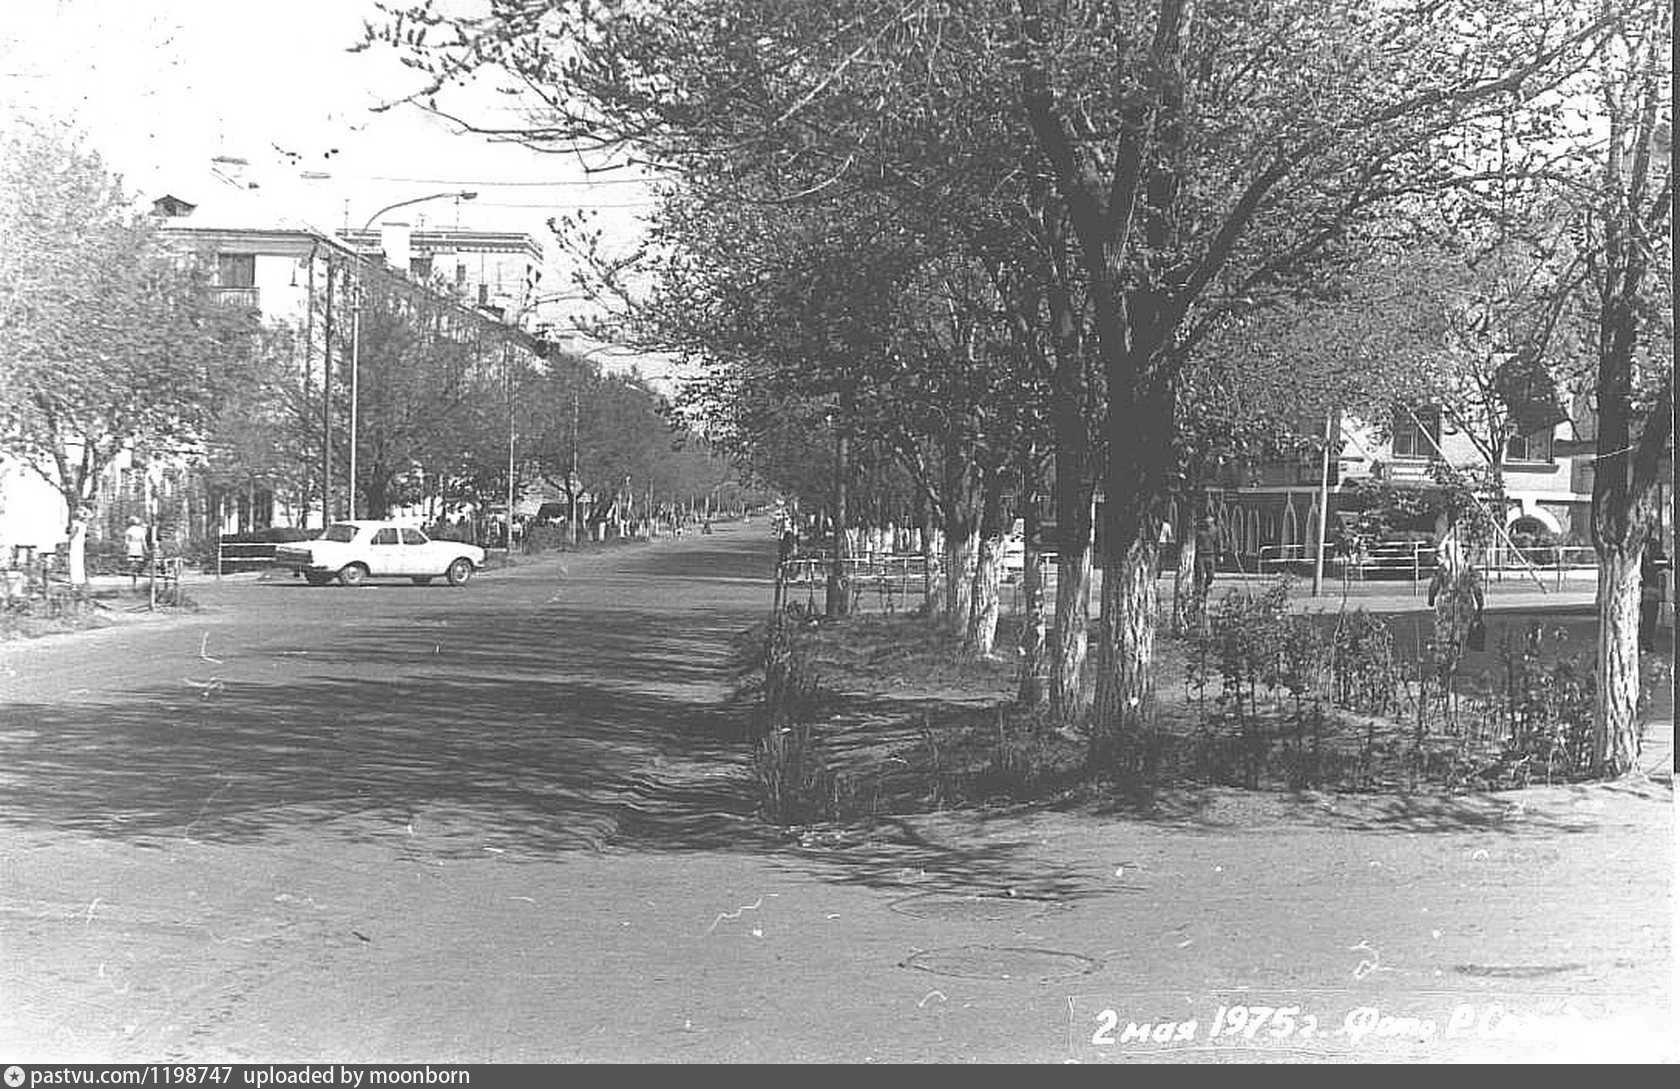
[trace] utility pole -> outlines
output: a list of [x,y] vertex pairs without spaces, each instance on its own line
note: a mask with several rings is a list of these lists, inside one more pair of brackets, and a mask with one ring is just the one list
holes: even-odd
[[510,563],[512,555],[512,537],[515,497],[515,413],[514,386],[512,374],[512,345],[504,342],[504,377],[508,409],[508,460],[507,507],[505,525],[505,542]]
[[326,282],[326,306],[324,318],[324,341],[321,474],[323,529],[333,521],[331,478],[332,411],[331,378],[336,267],[329,259]]
[[[311,392],[312,370],[312,356],[314,335],[315,263],[319,240],[312,247],[307,260],[307,274],[305,304],[303,399],[300,414],[301,430],[305,431],[309,425],[308,399]],[[306,485],[302,499],[303,523],[307,525],[309,504]],[[323,373],[323,398],[325,398],[329,373],[324,364]],[[304,459],[307,464],[307,451],[305,442]],[[323,529],[328,522],[323,515]]]
[[352,314],[351,373],[348,471],[347,496],[349,520],[355,521],[357,515],[358,480],[357,475],[359,388],[359,370],[361,315],[363,304],[363,291],[359,272],[352,291]]
[[569,506],[568,519],[570,542],[574,548],[579,544],[578,523],[578,491],[581,485],[578,474],[579,468],[579,393],[575,383],[572,393],[572,422],[570,474],[568,478]]

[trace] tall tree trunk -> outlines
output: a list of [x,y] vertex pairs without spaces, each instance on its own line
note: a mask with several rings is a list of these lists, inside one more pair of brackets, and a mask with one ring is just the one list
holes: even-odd
[[1046,644],[1047,626],[1044,597],[1044,567],[1041,536],[1042,530],[1038,497],[1030,495],[1022,510],[1023,528],[1023,563],[1022,580],[1023,612],[1019,637],[1020,667],[1016,701],[1023,709],[1043,706],[1048,697]]
[[937,623],[944,613],[944,599],[938,580],[938,573],[940,549],[936,536],[935,522],[932,513],[932,505],[925,493],[917,493],[915,516],[920,538],[919,544],[923,567],[923,592],[926,618]]
[[970,614],[979,540],[979,497],[975,484],[972,452],[950,439],[945,448],[943,471],[945,481],[941,529],[944,540],[945,622],[959,640],[963,638]]
[[1094,766],[1110,767],[1125,740],[1142,731],[1152,711],[1153,690],[1152,675],[1158,546],[1154,536],[1137,534],[1119,558],[1106,548],[1102,595],[1102,614],[1099,626],[1098,669],[1094,707],[1095,728],[1091,756]]
[[1109,764],[1125,742],[1145,726],[1152,712],[1152,671],[1161,510],[1170,498],[1173,463],[1174,392],[1162,369],[1167,347],[1152,316],[1158,301],[1142,295],[1117,306],[1098,304],[1099,327],[1108,326],[1105,341],[1108,391],[1103,521],[1104,577],[1092,757],[1097,766]]
[[1000,609],[999,590],[1003,557],[1002,552],[1002,474],[988,471],[985,478],[983,503],[978,535],[979,545],[963,639],[963,647],[966,653],[982,658],[989,657],[993,652]]
[[[1663,446],[1672,433],[1672,371],[1654,409],[1637,421],[1633,395],[1637,321],[1630,299],[1618,296],[1607,301],[1600,313],[1598,373],[1596,384],[1598,419],[1594,468],[1592,515],[1593,540],[1599,566],[1598,611],[1598,675],[1594,709],[1592,765],[1593,774],[1607,778],[1621,776],[1633,768],[1638,746],[1637,700],[1640,687],[1638,636],[1641,555],[1656,517],[1655,501]],[[1628,284],[1642,278],[1624,271]]]
[[946,621],[957,634],[961,635],[970,613],[979,546],[979,527],[971,512],[949,518],[943,528],[944,546]]
[[1191,626],[1191,613],[1194,600],[1194,566],[1196,558],[1196,529],[1207,509],[1207,499],[1200,472],[1193,469],[1187,478],[1184,493],[1178,507],[1179,517],[1174,529],[1178,552],[1174,575],[1172,607],[1173,625],[1175,632],[1182,632]]
[[1597,550],[1599,581],[1597,596],[1598,633],[1597,640],[1598,680],[1595,694],[1592,751],[1593,773],[1605,777],[1617,777],[1632,769],[1637,759],[1638,737],[1637,703],[1640,686],[1638,631],[1640,596],[1640,550],[1601,545]]
[[[1091,700],[1086,668],[1090,626],[1090,601],[1093,573],[1094,488],[1080,476],[1066,477],[1058,467],[1057,585],[1051,644],[1049,699],[1052,719],[1060,726],[1072,726],[1085,712]],[[1064,461],[1058,452],[1058,466]]]
[[84,586],[87,582],[86,557],[86,542],[89,525],[87,511],[77,511],[72,517],[67,526],[68,537],[67,558],[68,565],[67,578],[72,586]]
[[989,658],[993,653],[1000,612],[1000,586],[1003,555],[1000,537],[990,534],[980,534],[970,605],[970,612],[964,636],[965,652],[977,658]]

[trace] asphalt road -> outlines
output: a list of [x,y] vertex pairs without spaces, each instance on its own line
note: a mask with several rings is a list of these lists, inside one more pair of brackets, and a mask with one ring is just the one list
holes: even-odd
[[[726,699],[732,639],[766,608],[774,543],[759,524],[584,557],[544,557],[455,588],[388,584],[349,589],[247,579],[192,585],[204,612],[0,649],[0,1061],[1033,1061],[1163,1059],[1672,1056],[1672,784],[1648,780],[1481,798],[1268,797],[1216,790],[1173,797],[1147,819],[1118,812],[952,813],[786,835],[753,821],[751,771]],[[1294,1009],[1258,1034],[1231,1033],[1235,1006]]]
[[[133,837],[171,833],[200,818],[194,833],[237,840],[310,810],[335,820],[353,811],[373,820],[443,806],[547,840],[593,835],[619,811],[625,792],[649,788],[649,768],[719,760],[737,721],[718,705],[728,695],[730,642],[768,607],[773,544],[746,525],[731,533],[629,546],[620,553],[522,558],[516,566],[485,572],[462,588],[397,581],[317,588],[285,577],[197,580],[186,589],[203,611],[181,617],[0,648],[8,726],[34,737],[8,769],[26,777],[0,801],[0,817],[22,813],[55,826]],[[738,812],[740,798],[687,796],[676,811]]]

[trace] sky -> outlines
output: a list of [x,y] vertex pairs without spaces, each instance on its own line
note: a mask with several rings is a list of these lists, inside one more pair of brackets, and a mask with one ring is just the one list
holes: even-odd
[[[419,77],[385,51],[347,52],[361,37],[364,20],[379,21],[372,0],[6,0],[0,20],[0,109],[61,118],[81,132],[133,194],[145,199],[204,185],[213,156],[244,158],[249,175],[284,212],[324,230],[360,225],[384,205],[437,192],[468,189],[479,194],[471,203],[440,199],[407,209],[415,224],[529,232],[549,255],[543,283],[549,294],[565,293],[567,270],[545,224],[551,215],[592,208],[615,249],[632,249],[639,234],[638,218],[651,206],[646,188],[623,170],[591,176],[574,157],[537,151],[456,131],[454,126],[410,104],[374,111],[417,89]],[[512,107],[487,84],[447,94],[441,104],[464,116],[507,123]],[[548,302],[541,317],[562,321],[570,299]],[[658,371],[658,362],[642,361],[644,371]]]

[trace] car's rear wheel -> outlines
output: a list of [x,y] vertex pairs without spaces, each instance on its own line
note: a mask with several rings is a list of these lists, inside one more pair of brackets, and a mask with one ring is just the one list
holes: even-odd
[[462,585],[470,579],[474,572],[473,564],[465,558],[458,558],[451,563],[446,572],[446,577],[450,585],[457,586]]
[[353,563],[344,567],[338,574],[338,579],[343,586],[350,587],[357,586],[364,582],[369,573],[367,567],[359,563]]
[[415,585],[422,586],[428,586],[433,580],[433,576],[413,576],[412,581]]

